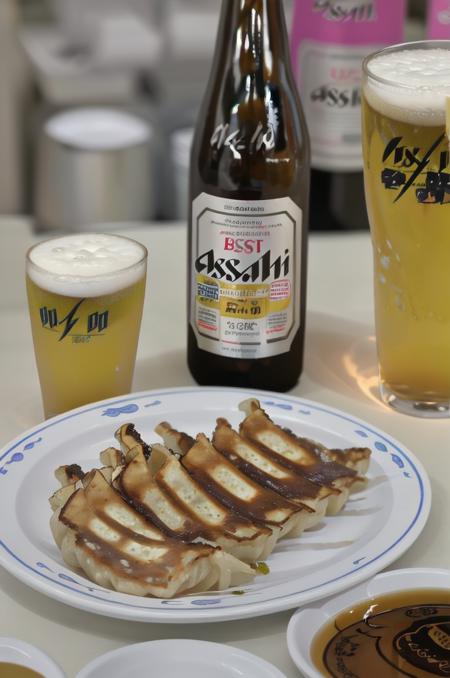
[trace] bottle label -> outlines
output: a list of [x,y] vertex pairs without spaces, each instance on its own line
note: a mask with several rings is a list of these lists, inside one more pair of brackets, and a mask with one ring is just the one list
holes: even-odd
[[294,0],[294,8],[291,38],[291,51],[293,68],[300,92],[311,139],[312,155],[312,167],[328,171],[346,172],[362,170],[360,119],[360,90],[362,75],[362,61],[369,54],[387,45],[400,43],[403,39],[406,5],[405,0]]
[[190,322],[196,336],[199,348],[218,355],[241,359],[255,359],[277,355],[288,351],[300,324],[300,286],[302,223],[302,210],[289,198],[249,201],[221,198],[202,193],[192,203],[192,240],[191,311]]
[[299,86],[311,140],[312,155],[311,162],[314,168],[331,171],[359,171],[362,167],[360,90],[362,73],[362,60],[371,49],[366,46],[330,45],[308,40],[303,42],[298,53],[300,78]]
[[325,20],[333,22],[348,22],[352,21],[356,23],[372,22],[377,20],[377,4],[376,0],[313,0],[312,6],[314,12],[320,13]]

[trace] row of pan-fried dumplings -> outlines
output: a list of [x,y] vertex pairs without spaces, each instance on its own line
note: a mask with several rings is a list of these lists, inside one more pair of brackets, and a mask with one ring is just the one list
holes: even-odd
[[237,433],[225,419],[219,417],[211,441],[201,432],[195,439],[162,421],[155,429],[165,443],[148,446],[132,424],[122,425],[115,434],[121,450],[111,447],[100,453],[102,467],[85,474],[77,464],[61,467],[54,473],[62,486],[49,498],[52,509],[51,530],[65,561],[70,567],[81,568],[90,579],[100,585],[126,593],[167,598],[187,593],[238,586],[251,580],[258,571],[257,563],[266,559],[280,538],[297,536],[320,521],[325,514],[336,514],[345,503],[350,491],[361,488],[369,465],[370,449],[331,450],[316,442],[299,437],[273,423],[254,398],[239,405],[246,415]]

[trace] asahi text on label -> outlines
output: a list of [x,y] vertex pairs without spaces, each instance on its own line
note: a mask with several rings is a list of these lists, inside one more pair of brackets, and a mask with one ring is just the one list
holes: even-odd
[[222,356],[254,358],[273,356],[288,351],[300,324],[300,258],[302,231],[302,212],[290,198],[250,201],[222,199],[203,193],[194,200],[192,249],[191,312],[190,322],[200,348]]
[[377,19],[376,4],[376,0],[314,0],[313,10],[321,13],[326,20],[332,21],[349,22],[349,21],[360,22],[374,21]]

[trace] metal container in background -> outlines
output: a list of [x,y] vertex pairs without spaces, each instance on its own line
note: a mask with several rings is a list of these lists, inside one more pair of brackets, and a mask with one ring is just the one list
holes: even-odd
[[142,118],[118,109],[87,107],[67,110],[56,114],[46,120],[40,132],[37,150],[34,180],[34,198],[37,229],[43,231],[73,231],[95,229],[95,225],[109,223],[113,228],[115,222],[148,221],[154,217],[154,188],[152,143],[153,131],[151,125]]
[[190,157],[194,131],[194,127],[186,127],[175,131],[171,136],[171,158],[173,170],[173,176],[175,195],[175,212],[174,217],[178,220],[187,220],[188,216],[189,202],[189,194],[188,190],[189,184]]

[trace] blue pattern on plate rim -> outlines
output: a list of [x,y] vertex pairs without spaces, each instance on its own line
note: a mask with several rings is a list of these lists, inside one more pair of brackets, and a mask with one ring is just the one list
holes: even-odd
[[[262,404],[266,406],[270,406],[279,408],[288,411],[292,411],[294,408],[291,404],[282,402],[281,403],[274,401],[262,401]],[[310,415],[311,411],[307,409],[299,409],[298,411],[302,414],[306,415]]]
[[139,406],[135,404],[130,404],[125,406],[115,408],[111,407],[105,410],[102,414],[102,416],[117,417],[122,414],[129,414],[137,412],[139,410]]
[[[122,414],[131,414],[136,412],[139,410],[139,406],[134,403],[125,406],[119,407],[110,407],[103,412],[102,416],[114,417],[118,417]],[[148,403],[144,405],[145,408],[152,407],[161,404],[161,400],[155,400],[155,401]]]
[[361,557],[353,561],[353,565],[360,565],[358,564],[362,562],[362,561],[366,559],[365,555],[364,557]]
[[155,406],[160,405],[162,401],[158,400],[155,400],[155,401],[145,404],[144,407],[146,408]]
[[[57,572],[46,564],[40,561],[35,564],[38,567],[54,574],[60,579],[85,589],[90,592],[94,592],[96,591],[100,593],[113,594],[114,591],[103,588],[99,588],[93,587],[91,582],[87,584],[74,578],[74,573],[70,575],[63,572]],[[193,599],[188,601],[192,605],[201,606],[216,605],[222,602],[220,598],[202,598],[200,599]],[[183,604],[184,600],[179,598],[178,599],[168,600],[165,599],[160,601],[162,605],[168,605]]]
[[[320,584],[301,590],[280,596],[272,597],[271,600],[280,600],[302,594],[331,584],[353,574],[357,571],[367,567],[381,558],[403,540],[417,522],[422,512],[424,503],[424,490],[423,481],[415,465],[405,452],[393,442],[368,426],[342,413],[309,402],[304,404],[308,409],[308,414],[319,412],[327,414],[360,427],[356,433],[364,427],[374,438],[381,438],[395,450],[397,454],[391,454],[391,458],[396,457],[395,464],[400,460],[405,468],[404,459],[414,474],[418,484],[420,493],[419,503],[415,514],[410,524],[398,538],[382,552],[368,560],[366,556],[352,562],[352,567],[347,572]],[[100,591],[103,595],[114,593],[105,589],[93,589],[87,585],[75,582],[77,586],[85,587],[88,591],[72,587],[72,577],[65,578],[67,583],[63,582],[64,577],[52,578],[41,571],[45,569],[53,573],[51,569],[43,563],[37,563],[41,570],[24,561],[7,546],[4,541],[0,540],[0,547],[25,568],[60,586],[80,594],[104,602],[129,608],[146,609],[141,605],[136,605],[113,598],[108,599],[94,594],[93,591]],[[64,415],[44,425],[16,443],[1,455],[0,461],[4,460],[11,452],[31,438],[65,421],[96,410],[104,409],[105,405],[94,405],[71,414]],[[190,605],[194,605],[201,609],[208,609],[210,605],[222,603],[222,599],[208,597],[201,599],[191,599],[187,598],[176,601],[189,605],[184,608],[177,608],[177,611],[190,611]],[[199,390],[188,388],[163,392],[157,392],[153,395],[161,398],[170,395],[190,394]],[[126,398],[115,401],[114,406],[134,400],[148,399],[149,394],[135,395],[131,398]],[[278,406],[282,403],[286,404],[286,397],[279,396],[278,401],[271,401],[272,406]],[[22,449],[31,449],[36,443],[41,442],[43,438],[39,438],[31,443],[27,442]],[[380,451],[389,451],[381,449],[386,445],[377,439],[374,444],[375,448]],[[202,388],[203,392],[224,392],[223,388]],[[159,609],[169,609],[167,601],[158,600]],[[224,600],[241,598],[230,594],[226,596],[222,595]],[[220,609],[227,609],[237,605],[226,605],[220,605]],[[403,471],[402,476],[408,478],[413,478],[409,473]],[[226,389],[231,393],[237,392],[233,389]],[[150,599],[154,602],[150,609],[154,609],[155,599]],[[242,391],[238,390],[239,396],[242,397]],[[140,408],[136,404],[132,403],[133,407]],[[300,402],[296,399],[297,407]],[[362,560],[367,561],[360,565]]]
[[70,576],[63,572],[54,573],[56,572],[54,570],[44,563],[40,561],[36,562],[37,567],[44,569],[54,574],[57,574],[58,577],[63,580],[77,585],[85,588],[90,591],[96,591],[109,593],[107,589],[92,587],[91,583],[88,585],[74,579],[73,574]]
[[263,401],[262,403],[263,405],[276,407],[281,409],[289,411],[293,410],[293,406],[287,403],[279,403],[272,401]]
[[[0,477],[8,474],[9,469],[6,469],[6,466],[15,463],[21,462],[25,457],[23,453],[33,449],[38,443],[42,442],[42,437],[40,437],[35,440],[31,441],[24,445],[21,452],[14,452],[11,457],[4,465],[0,467]],[[2,459],[7,455],[3,455],[1,459]]]

